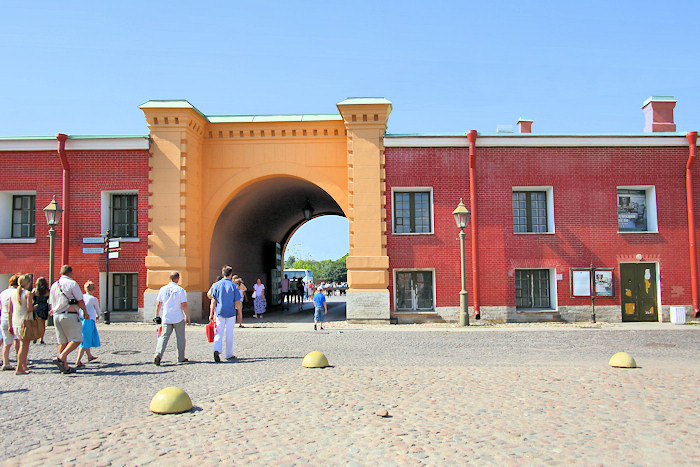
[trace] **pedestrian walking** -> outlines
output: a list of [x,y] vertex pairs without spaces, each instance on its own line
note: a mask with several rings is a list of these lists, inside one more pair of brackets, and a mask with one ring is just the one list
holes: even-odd
[[19,337],[20,344],[17,356],[17,366],[15,372],[16,375],[23,375],[29,373],[28,367],[26,363],[31,339],[23,337],[20,333],[23,321],[27,319],[33,320],[33,313],[36,307],[33,305],[32,282],[32,276],[28,274],[23,274],[19,279],[19,286],[10,298],[9,315],[10,325],[12,326],[14,335]]
[[70,353],[79,347],[82,340],[82,326],[79,319],[78,311],[81,310],[86,314],[85,306],[82,293],[78,284],[73,278],[73,270],[71,266],[66,264],[61,267],[61,277],[51,285],[49,298],[50,310],[54,317],[54,324],[58,345],[58,358],[52,360],[63,374],[75,373],[75,369],[68,366],[67,359]]
[[0,323],[3,344],[2,349],[2,371],[10,371],[15,369],[10,364],[9,357],[10,349],[14,345],[16,357],[19,352],[19,338],[15,335],[10,322],[10,304],[11,296],[16,293],[19,284],[20,272],[9,277],[8,288],[0,293],[1,308]]
[[301,310],[303,305],[304,299],[304,283],[303,278],[298,277],[296,281],[296,292],[297,302],[301,304],[299,309]]
[[314,305],[314,330],[317,330],[317,324],[320,324],[320,329],[323,330],[323,325],[327,311],[327,307],[326,298],[323,294],[321,288],[313,295]]
[[286,301],[289,306],[290,296],[289,290],[290,282],[286,273],[281,281],[281,289],[283,297],[283,300],[287,300]]
[[241,294],[241,307],[237,311],[237,318],[238,326],[242,328],[244,327],[242,323],[242,310],[247,298],[246,296],[247,288],[240,277],[236,275],[233,276],[233,281],[238,287]]
[[263,313],[265,313],[266,309],[265,287],[260,278],[258,277],[255,284],[253,285],[255,298],[254,299],[254,318],[261,318]]
[[314,290],[315,288],[313,283],[310,279],[307,284],[307,292],[308,298],[310,301],[313,300]]
[[[48,320],[49,312],[49,306],[48,302],[49,296],[49,285],[47,280],[43,277],[39,277],[37,280],[35,289],[33,291],[35,310],[37,317],[45,321]],[[44,344],[43,334],[40,339],[40,343]],[[41,327],[45,330],[45,326]],[[36,343],[36,339],[32,342]]]
[[[156,299],[155,320],[157,324],[165,324],[166,329],[157,340],[156,351],[154,359],[154,364],[160,367],[161,360],[169,339],[173,331],[175,331],[177,343],[178,362],[183,363],[189,361],[185,356],[186,337],[185,339],[185,324],[190,325],[190,317],[188,309],[186,293],[184,289],[178,285],[180,278],[179,272],[173,271],[169,276],[171,282],[160,288]],[[162,308],[162,319],[159,315]]]
[[93,281],[87,281],[84,285],[84,299],[87,315],[81,314],[82,331],[83,341],[79,347],[79,351],[75,367],[83,367],[82,359],[83,355],[87,355],[88,362],[92,362],[99,357],[93,356],[90,349],[101,345],[95,322],[99,319],[99,303],[97,298],[93,295],[95,287]]
[[220,355],[223,351],[223,344],[224,338],[226,343],[225,350],[225,358],[229,360],[235,358],[234,351],[234,339],[233,332],[238,314],[241,309],[241,293],[237,285],[232,281],[233,269],[231,266],[227,265],[222,268],[223,279],[212,286],[212,300],[210,306],[210,321],[216,317],[216,331],[213,346],[213,354],[215,362],[220,362]]

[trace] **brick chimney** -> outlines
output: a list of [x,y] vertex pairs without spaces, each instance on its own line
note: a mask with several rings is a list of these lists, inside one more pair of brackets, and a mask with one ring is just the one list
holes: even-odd
[[673,96],[652,96],[644,102],[642,108],[645,118],[644,132],[648,133],[653,132],[676,132],[676,127],[674,120],[673,111],[677,102]]
[[531,133],[532,131],[532,126],[533,120],[524,117],[520,117],[517,123],[519,133]]

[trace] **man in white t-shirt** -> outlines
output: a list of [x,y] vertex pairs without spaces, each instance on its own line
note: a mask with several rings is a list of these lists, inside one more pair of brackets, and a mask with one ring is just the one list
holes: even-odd
[[[160,320],[164,324],[166,329],[158,339],[154,361],[155,366],[159,366],[170,336],[174,329],[176,335],[178,355],[178,362],[183,363],[189,361],[185,356],[185,323],[190,324],[190,319],[185,290],[178,285],[180,278],[179,272],[173,271],[170,275],[171,282],[161,288],[158,293],[156,307],[155,311],[156,321]],[[158,315],[161,309],[163,309],[162,318]]]

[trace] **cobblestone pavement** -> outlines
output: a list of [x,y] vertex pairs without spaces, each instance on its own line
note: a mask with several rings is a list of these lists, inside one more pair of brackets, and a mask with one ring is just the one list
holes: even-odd
[[[61,375],[50,362],[56,350],[52,328],[47,334],[48,345],[31,345],[31,374],[23,376],[0,372],[0,453],[2,465],[70,464],[89,465],[234,464],[272,465],[323,464],[338,465],[540,464],[617,465],[700,464],[700,423],[697,413],[697,397],[700,386],[700,326],[642,325],[476,326],[464,329],[450,326],[355,326],[339,321],[330,322],[326,330],[313,332],[308,312],[298,316],[270,315],[260,322],[248,318],[245,329],[236,329],[236,361],[215,364],[201,324],[187,329],[189,364],[175,365],[175,341],[169,344],[162,366],[153,366],[154,326],[134,324],[98,325],[103,344],[96,353],[100,358],[72,376]],[[159,416],[147,411],[152,396],[165,386],[177,386],[188,392],[196,408],[186,414]],[[302,369],[301,358],[312,349],[324,352],[333,366],[325,369]],[[632,353],[640,368],[631,370],[613,369],[606,362],[617,350]],[[376,410],[385,408],[390,417],[377,417]]]

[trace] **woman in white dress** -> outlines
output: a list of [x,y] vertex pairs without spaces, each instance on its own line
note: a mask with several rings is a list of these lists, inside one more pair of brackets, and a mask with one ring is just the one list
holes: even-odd
[[[28,274],[25,274],[20,277],[17,292],[12,294],[10,304],[9,318],[13,328],[14,335],[19,337],[22,324],[25,319],[33,319],[32,313],[35,309],[35,305],[33,305],[33,295],[31,291],[33,283],[32,276]],[[26,362],[31,339],[20,339],[20,343],[19,352],[17,356],[17,366],[15,374],[28,374],[29,372]]]

